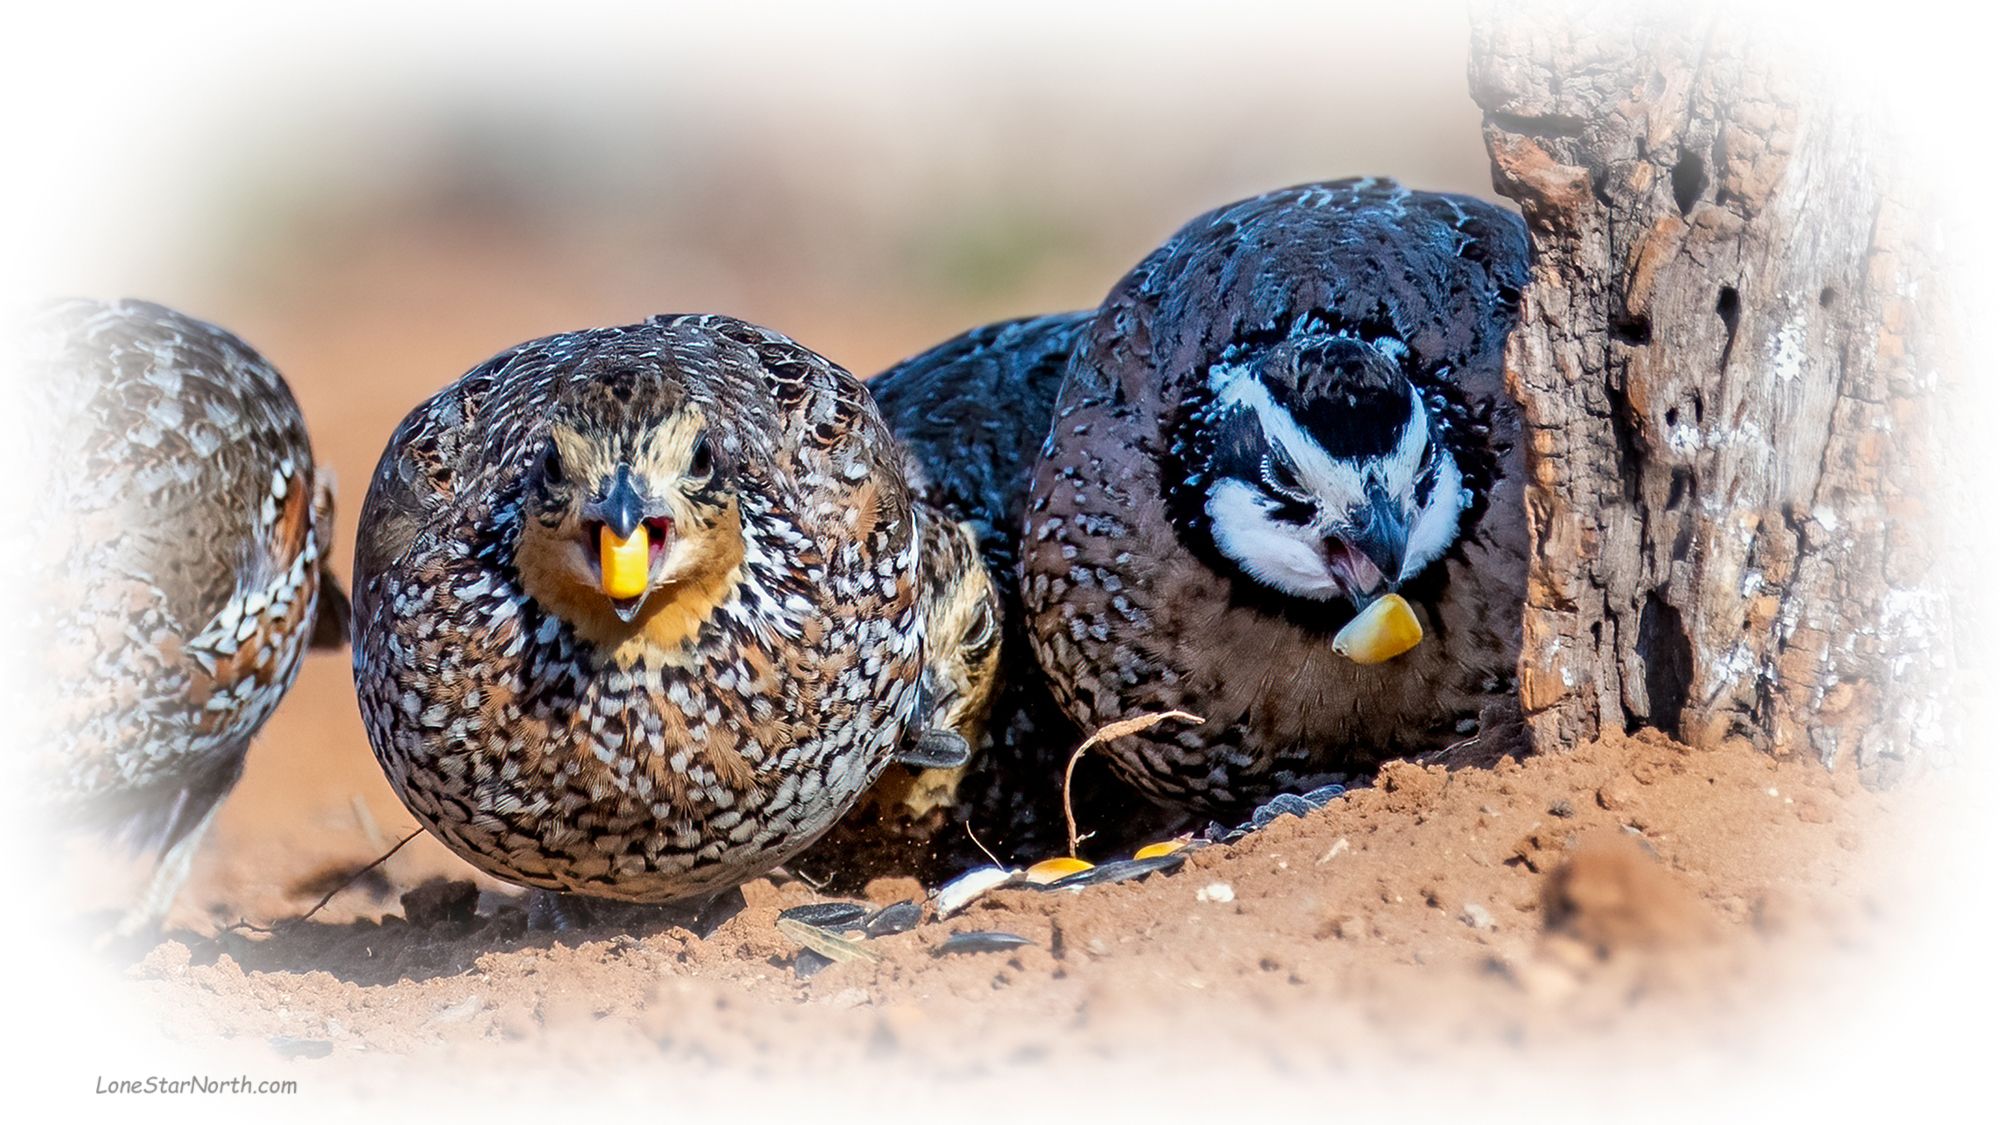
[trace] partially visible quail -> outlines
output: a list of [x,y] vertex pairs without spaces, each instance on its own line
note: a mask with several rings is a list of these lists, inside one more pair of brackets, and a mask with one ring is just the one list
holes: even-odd
[[[897,364],[867,381],[886,423],[912,454],[911,485],[928,503],[976,530],[983,555],[994,575],[1013,574],[1018,558],[1019,529],[1027,506],[1027,481],[1048,433],[1057,394],[1072,354],[1096,314],[1092,310],[1010,320],[974,329]],[[1015,591],[1002,594],[1009,605],[1019,604]]]
[[[1022,544],[1023,594],[1030,643],[1057,696],[1079,723],[1092,727],[1139,712],[1181,709],[1206,717],[1203,725],[1163,725],[1110,746],[1119,773],[1157,801],[1235,819],[1271,796],[1344,779],[1387,758],[1435,751],[1478,730],[1482,713],[1513,699],[1526,555],[1519,416],[1502,383],[1502,352],[1526,275],[1527,234],[1519,218],[1475,198],[1410,191],[1391,181],[1366,179],[1300,186],[1232,204],[1195,219],[1135,268],[1109,295],[1069,365],[1033,482]],[[1427,635],[1413,650],[1363,667],[1332,648],[1340,629],[1392,591],[1406,598]]]
[[961,781],[974,762],[983,758],[987,721],[999,690],[1003,654],[999,589],[980,560],[974,531],[919,501],[916,507],[921,538],[920,571],[925,592],[927,657],[921,682],[920,709],[924,716],[916,742],[885,770],[815,850],[800,859],[840,890],[860,890],[870,878],[885,874],[934,875],[941,851],[934,838],[959,805]]
[[281,376],[249,346],[226,331],[152,303],[72,300],[46,305],[28,324],[21,343],[28,386],[48,422],[32,434],[34,467],[47,478],[36,499],[30,632],[41,689],[39,779],[57,817],[106,829],[160,857],[150,885],[117,927],[129,934],[156,925],[171,904],[202,837],[241,772],[250,741],[292,684],[308,642],[334,648],[344,640],[346,601],[325,563],[332,514],[329,482],[316,467],[300,411]]
[[960,528],[912,502],[901,453],[857,379],[787,337],[724,316],[682,316],[547,337],[504,351],[415,409],[391,438],[369,489],[355,561],[354,667],[367,732],[393,786],[422,824],[478,868],[531,887],[646,903],[705,898],[759,875],[818,839],[896,757],[938,767],[961,761],[968,732],[937,728],[978,721],[990,674],[979,618],[993,616],[993,593]]
[[[979,848],[989,848],[1011,862],[1029,862],[1066,846],[1061,802],[1064,765],[1083,734],[1053,699],[1024,633],[1019,592],[1019,531],[1027,510],[1029,477],[1048,434],[1055,400],[1070,359],[1096,315],[1092,310],[1017,319],[977,328],[911,357],[868,380],[888,426],[911,452],[910,480],[919,497],[976,533],[983,558],[999,589],[1002,621],[998,680],[1000,684],[982,743],[965,777],[925,778],[936,802],[948,801],[971,830],[935,842],[926,875],[945,876],[979,860]],[[1105,784],[1094,759],[1084,762],[1076,780],[1077,804],[1102,843],[1112,848],[1169,823],[1130,797],[1130,789]]]

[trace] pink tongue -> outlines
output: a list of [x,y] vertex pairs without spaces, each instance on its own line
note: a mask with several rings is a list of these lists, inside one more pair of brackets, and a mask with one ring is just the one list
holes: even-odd
[[1361,552],[1342,542],[1330,542],[1327,548],[1328,565],[1335,574],[1349,583],[1351,592],[1365,594],[1379,589],[1383,583],[1384,576],[1374,562]]

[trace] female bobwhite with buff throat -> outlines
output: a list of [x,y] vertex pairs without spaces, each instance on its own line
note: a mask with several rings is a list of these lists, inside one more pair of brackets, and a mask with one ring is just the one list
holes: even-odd
[[912,501],[898,448],[857,379],[782,335],[722,316],[682,316],[542,338],[500,353],[413,411],[391,439],[368,492],[356,554],[354,640],[356,678],[368,733],[393,786],[426,828],[480,869],[532,887],[636,902],[710,897],[782,862],[821,836],[893,759],[935,766],[963,760],[964,727],[976,723],[992,672],[993,592],[961,529]]

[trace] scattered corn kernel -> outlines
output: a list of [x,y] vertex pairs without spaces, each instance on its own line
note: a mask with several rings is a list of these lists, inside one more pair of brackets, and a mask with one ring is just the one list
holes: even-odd
[[1075,873],[1091,869],[1093,865],[1085,861],[1071,857],[1058,857],[1039,862],[1026,869],[1025,876],[1028,882],[1035,884],[1046,884]]

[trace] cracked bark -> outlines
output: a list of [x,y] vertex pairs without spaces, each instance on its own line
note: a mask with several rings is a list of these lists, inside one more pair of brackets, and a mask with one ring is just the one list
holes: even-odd
[[1523,704],[1540,748],[1650,724],[1703,749],[1741,738],[1775,754],[1852,760],[1870,783],[1886,782],[1944,745],[1953,662],[1949,614],[1929,513],[1947,502],[1942,470],[1937,242],[1878,122],[1838,96],[1836,84],[1731,14],[1644,17],[1615,4],[1579,16],[1494,4],[1475,8],[1470,74],[1499,191],[1520,203],[1534,243],[1533,273],[1509,352],[1509,377],[1528,424],[1528,513],[1535,538],[1521,664]]

